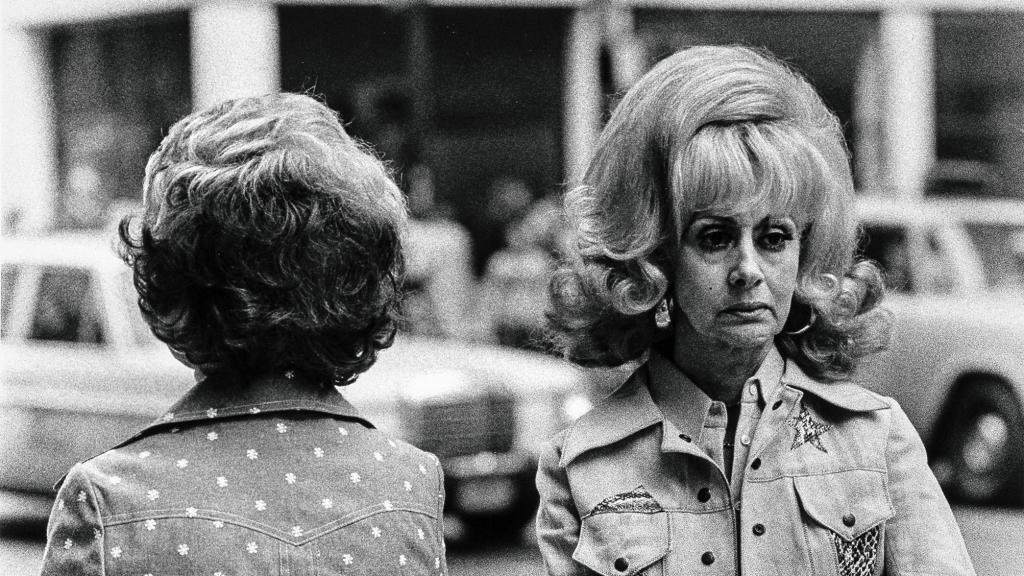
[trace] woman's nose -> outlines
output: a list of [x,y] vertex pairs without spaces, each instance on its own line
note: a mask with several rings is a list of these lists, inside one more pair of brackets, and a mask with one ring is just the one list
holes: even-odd
[[764,281],[764,276],[757,258],[757,252],[753,244],[752,239],[745,239],[739,243],[737,258],[729,274],[728,279],[730,285],[739,288],[751,288],[756,286]]

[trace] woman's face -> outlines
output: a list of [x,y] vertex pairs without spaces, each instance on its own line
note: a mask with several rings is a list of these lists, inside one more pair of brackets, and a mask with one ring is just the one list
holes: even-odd
[[674,297],[679,308],[675,324],[677,342],[695,342],[730,348],[764,348],[781,331],[790,311],[791,301],[796,286],[800,252],[799,229],[790,215],[773,213],[763,209],[725,216],[711,211],[696,213],[685,226],[673,257],[674,275]]

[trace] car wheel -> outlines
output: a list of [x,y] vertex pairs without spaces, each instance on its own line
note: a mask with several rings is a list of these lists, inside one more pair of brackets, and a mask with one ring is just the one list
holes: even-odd
[[945,480],[948,489],[953,496],[975,503],[988,503],[1003,502],[1020,503],[1024,498],[1024,456],[1018,448],[1024,444],[1024,420],[1018,399],[1011,388],[997,381],[985,379],[966,383],[950,408],[944,454],[948,467]]

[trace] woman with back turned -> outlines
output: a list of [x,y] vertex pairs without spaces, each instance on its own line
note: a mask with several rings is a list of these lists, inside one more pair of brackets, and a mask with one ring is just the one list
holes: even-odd
[[61,486],[51,514],[43,574],[133,575],[348,574],[440,574],[446,572],[442,534],[443,479],[435,457],[381,434],[346,401],[336,387],[352,383],[393,341],[402,268],[401,235],[407,219],[403,197],[378,159],[347,135],[334,112],[307,96],[283,94],[227,101],[176,122],[147,165],[144,187],[145,214],[138,229],[127,219],[120,228],[124,258],[132,266],[141,309],[153,332],[185,363],[196,368],[198,383],[156,422],[112,450],[72,468]]
[[553,440],[542,453],[537,483],[542,498],[536,533],[549,574],[920,575],[974,574],[953,516],[928,465],[922,443],[898,404],[848,381],[860,358],[885,346],[891,317],[877,306],[883,294],[883,280],[875,264],[856,261],[852,181],[841,127],[805,79],[768,55],[740,47],[694,47],[662,60],[625,95],[602,133],[582,184],[568,193],[565,206],[576,233],[575,253],[553,279],[551,320],[555,336],[569,358],[579,364],[611,366],[639,359],[645,362],[617,391]]

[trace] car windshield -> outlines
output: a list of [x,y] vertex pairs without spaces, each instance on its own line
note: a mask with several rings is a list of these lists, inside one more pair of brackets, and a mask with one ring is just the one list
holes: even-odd
[[988,287],[1001,292],[1013,292],[1024,295],[1024,224],[986,223],[965,222],[965,227],[974,243],[981,258]]

